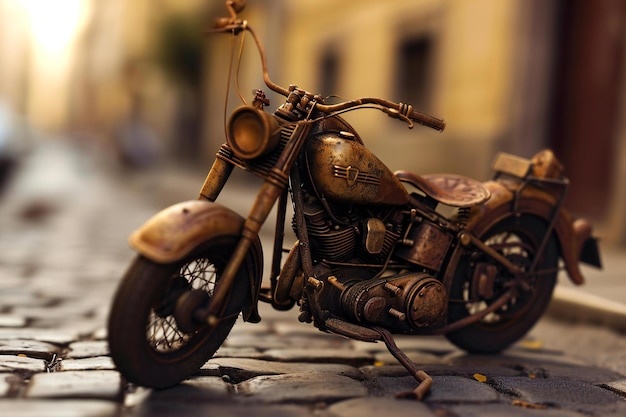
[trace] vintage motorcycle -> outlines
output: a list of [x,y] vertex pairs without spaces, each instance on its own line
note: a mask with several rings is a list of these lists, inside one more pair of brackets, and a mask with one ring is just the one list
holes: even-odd
[[[402,395],[420,399],[427,393],[433,379],[417,368],[395,344],[392,334],[446,336],[453,344],[470,352],[499,352],[519,339],[536,323],[549,303],[561,261],[574,284],[583,283],[579,262],[601,267],[599,251],[588,220],[572,220],[562,206],[568,186],[562,167],[551,151],[543,150],[530,160],[502,153],[494,161],[495,179],[483,183],[456,174],[418,175],[404,170],[393,173],[365,147],[358,133],[339,114],[364,107],[375,108],[410,125],[414,122],[441,131],[446,122],[413,110],[412,106],[376,98],[366,98],[326,105],[324,98],[293,86],[284,89],[269,78],[264,50],[253,29],[237,16],[245,2],[227,0],[230,17],[219,20],[214,33],[251,34],[259,52],[265,85],[287,99],[272,115],[262,109],[270,103],[259,89],[252,105],[238,108],[228,119],[226,144],[222,145],[197,199],[177,204],[158,213],[130,236],[130,245],[139,253],[119,285],[110,313],[108,329],[111,356],[120,372],[132,383],[161,389],[178,383],[197,371],[220,347],[240,314],[248,322],[259,322],[258,300],[284,311],[298,304],[300,321],[312,323],[321,330],[362,341],[383,341],[391,353],[420,382],[415,390]],[[246,219],[216,201],[235,166],[264,179]],[[262,288],[263,254],[258,232],[277,203],[277,220],[268,289]],[[288,199],[293,205],[292,227],[298,239],[289,250],[283,249]],[[444,215],[439,207],[454,208]]]

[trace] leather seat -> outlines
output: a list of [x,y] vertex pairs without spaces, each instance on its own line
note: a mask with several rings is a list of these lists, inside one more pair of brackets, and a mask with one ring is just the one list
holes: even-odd
[[490,197],[490,191],[480,182],[471,178],[454,174],[431,174],[420,176],[408,171],[400,170],[393,174],[402,182],[408,183],[420,190],[428,196],[443,204],[455,207],[470,207],[487,201]]

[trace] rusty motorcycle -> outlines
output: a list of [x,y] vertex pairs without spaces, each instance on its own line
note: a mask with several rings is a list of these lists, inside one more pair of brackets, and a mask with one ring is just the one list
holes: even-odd
[[[598,247],[587,219],[572,219],[562,206],[569,183],[553,153],[546,149],[527,159],[500,152],[494,161],[494,180],[482,182],[455,174],[417,175],[408,171],[391,172],[364,144],[356,130],[341,117],[342,113],[366,107],[377,109],[413,127],[413,122],[442,131],[446,122],[414,110],[412,106],[372,97],[325,105],[325,98],[293,86],[284,88],[270,80],[264,50],[254,30],[238,16],[245,2],[228,0],[230,17],[219,19],[213,32],[251,35],[260,55],[264,82],[269,89],[287,98],[272,114],[263,110],[270,103],[259,89],[252,104],[235,109],[226,124],[226,142],[220,149],[196,200],[178,203],[158,213],[130,236],[130,244],[138,253],[119,285],[110,312],[108,327],[110,351],[117,368],[130,382],[158,389],[177,384],[198,370],[219,349],[239,316],[249,322],[259,322],[258,301],[286,311],[298,305],[300,321],[314,324],[320,330],[367,342],[383,341],[391,353],[419,382],[415,390],[401,395],[421,399],[428,391],[433,380],[416,366],[395,344],[393,335],[444,335],[455,345],[469,352],[499,352],[521,338],[538,321],[550,300],[558,272],[563,266],[574,283],[583,283],[579,262],[601,267]],[[246,218],[216,202],[235,166],[264,180]],[[275,205],[277,215],[268,285],[262,287],[263,253],[258,233]],[[285,224],[290,222],[297,240],[285,250]],[[287,221],[287,204],[291,200],[293,211],[291,222]],[[443,215],[440,207],[452,208]]]

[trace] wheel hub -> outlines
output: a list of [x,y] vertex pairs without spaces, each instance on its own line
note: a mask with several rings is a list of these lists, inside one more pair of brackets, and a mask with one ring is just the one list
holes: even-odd
[[174,316],[179,329],[185,333],[191,333],[200,329],[205,324],[195,319],[195,313],[198,309],[206,307],[211,297],[203,290],[193,290],[184,293],[177,301],[174,312]]

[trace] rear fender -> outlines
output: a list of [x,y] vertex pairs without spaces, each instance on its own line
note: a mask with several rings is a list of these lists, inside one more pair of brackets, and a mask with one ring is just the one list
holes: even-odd
[[[157,263],[170,263],[179,261],[186,257],[196,247],[203,242],[214,237],[227,235],[236,237],[240,236],[245,219],[235,212],[217,203],[206,201],[193,200],[176,204],[161,211],[148,220],[145,224],[130,235],[129,240],[130,246],[143,256]],[[250,250],[254,264],[250,278],[250,292],[251,306],[244,311],[244,318],[248,321],[258,321],[257,304],[262,276],[263,266],[263,257],[261,243],[257,237]]]
[[[583,219],[572,221],[569,214],[562,208],[557,214],[554,230],[565,267],[571,280],[578,285],[585,282],[579,267],[579,262],[588,259],[581,259],[581,254],[588,251],[590,246],[597,251],[595,240],[591,235],[591,227],[587,221]],[[514,182],[509,183],[504,181],[490,181],[483,184],[491,191],[491,198],[483,204],[473,207],[465,229],[470,230],[474,235],[479,236],[492,224],[509,216],[515,215],[512,211],[512,204],[515,196],[514,192],[518,184]],[[552,216],[557,202],[554,197],[542,191],[528,187],[521,192],[517,199],[517,212],[535,215],[544,219],[548,224]],[[599,266],[599,257],[596,266]]]

